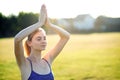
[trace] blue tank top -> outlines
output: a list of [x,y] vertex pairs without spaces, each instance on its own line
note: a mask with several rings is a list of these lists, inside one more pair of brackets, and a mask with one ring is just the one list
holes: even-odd
[[39,74],[33,71],[32,63],[30,59],[26,58],[29,60],[31,67],[31,73],[28,79],[29,80],[54,80],[53,73],[52,75],[51,67],[47,60],[43,58],[42,59],[46,61],[49,66],[50,70],[50,73],[43,75],[45,74],[41,75],[43,74]]

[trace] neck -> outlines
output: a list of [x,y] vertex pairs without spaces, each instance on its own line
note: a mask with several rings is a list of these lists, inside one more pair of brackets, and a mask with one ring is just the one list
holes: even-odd
[[37,62],[39,62],[41,59],[41,51],[33,50],[32,49],[29,57],[32,61]]

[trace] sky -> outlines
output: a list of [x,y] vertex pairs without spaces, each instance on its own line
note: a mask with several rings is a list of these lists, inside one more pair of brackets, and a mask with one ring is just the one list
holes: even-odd
[[18,13],[22,11],[24,12],[28,12],[39,13],[40,11],[41,5],[44,4],[45,4],[47,9],[48,15],[51,18],[73,18],[77,16],[78,15],[86,14],[90,14],[91,16],[95,18],[101,15],[103,15],[109,17],[120,17],[120,9],[119,0],[0,0],[0,11],[3,15],[7,16],[12,14],[16,15],[20,14]]

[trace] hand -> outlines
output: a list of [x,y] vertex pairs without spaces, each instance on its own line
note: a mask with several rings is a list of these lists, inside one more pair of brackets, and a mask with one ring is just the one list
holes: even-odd
[[41,6],[41,7],[39,19],[40,24],[44,25],[46,20],[46,16],[47,12],[46,14],[46,8],[44,4]]
[[48,17],[47,13],[47,9],[45,7],[46,19],[44,25],[47,27],[51,26],[51,23]]

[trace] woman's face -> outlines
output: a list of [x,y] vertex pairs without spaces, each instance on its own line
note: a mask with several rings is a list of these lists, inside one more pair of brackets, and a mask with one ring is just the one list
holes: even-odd
[[31,49],[40,50],[40,51],[45,50],[47,44],[46,37],[46,33],[44,31],[40,31],[35,34],[30,42],[30,45]]

